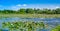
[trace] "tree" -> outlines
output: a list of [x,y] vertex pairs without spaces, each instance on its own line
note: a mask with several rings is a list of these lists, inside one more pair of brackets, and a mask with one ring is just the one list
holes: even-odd
[[60,8],[58,8],[55,10],[57,14],[60,14]]
[[17,11],[21,14],[25,14],[25,12],[26,14],[25,9],[21,9]]
[[26,13],[34,14],[36,12],[32,9],[28,8],[27,10],[26,8]]

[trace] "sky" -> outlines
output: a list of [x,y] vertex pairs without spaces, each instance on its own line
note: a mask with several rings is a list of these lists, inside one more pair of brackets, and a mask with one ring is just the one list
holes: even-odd
[[60,8],[60,0],[0,0],[0,9],[6,9],[17,10],[21,8],[41,8],[39,9],[46,8],[51,9]]

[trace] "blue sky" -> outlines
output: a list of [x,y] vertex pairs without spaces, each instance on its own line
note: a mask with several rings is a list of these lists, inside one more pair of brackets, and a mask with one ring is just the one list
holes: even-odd
[[48,8],[52,9],[59,8],[60,6],[60,0],[0,0],[0,9],[11,9],[16,10],[22,8]]

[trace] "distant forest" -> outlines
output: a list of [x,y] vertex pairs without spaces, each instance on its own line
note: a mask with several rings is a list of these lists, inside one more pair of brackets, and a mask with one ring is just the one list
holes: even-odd
[[0,10],[0,13],[7,14],[60,14],[60,8],[54,9],[32,9],[30,8],[24,9],[23,8],[16,11],[14,10],[5,10],[7,9],[3,10]]

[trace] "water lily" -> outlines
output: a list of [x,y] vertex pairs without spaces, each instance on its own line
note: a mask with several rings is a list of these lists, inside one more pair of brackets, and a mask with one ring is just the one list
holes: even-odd
[[20,22],[14,22],[10,23],[10,22],[3,23],[3,26],[6,25],[5,28],[6,26],[11,30],[9,31],[17,30],[24,31],[22,30],[32,31],[36,31],[36,29],[40,27],[40,29],[43,29],[44,27],[44,23],[42,22],[32,22],[28,21],[24,22],[18,21]]

